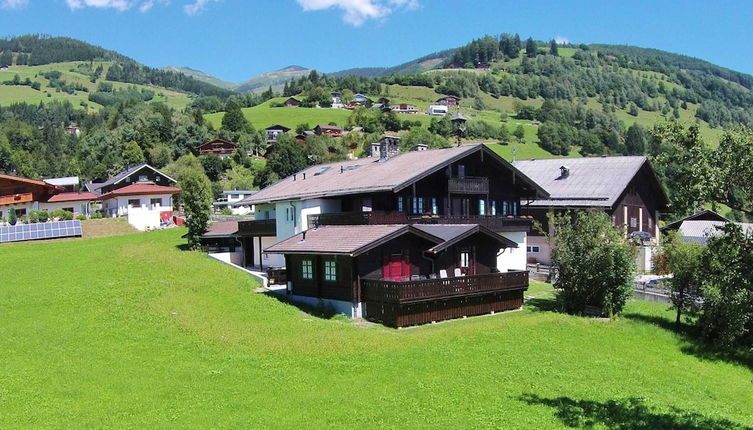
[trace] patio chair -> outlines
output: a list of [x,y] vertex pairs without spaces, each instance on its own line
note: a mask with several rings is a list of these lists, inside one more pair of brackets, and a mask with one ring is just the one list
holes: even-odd
[[447,271],[445,269],[441,269],[439,273],[439,277],[442,279],[447,278]]

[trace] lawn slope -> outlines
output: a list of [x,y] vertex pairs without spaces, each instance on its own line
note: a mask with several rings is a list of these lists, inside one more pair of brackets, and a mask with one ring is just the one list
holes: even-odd
[[662,305],[633,301],[626,316],[614,322],[589,320],[546,311],[551,305],[548,286],[536,283],[528,293],[539,297],[529,301],[524,310],[402,330],[316,317],[252,290],[257,286],[249,277],[199,253],[180,251],[182,229],[103,238],[0,246],[0,258],[4,268],[0,290],[0,427],[107,427],[176,428],[216,427],[272,428],[553,428],[584,425],[650,427],[726,428],[735,425],[753,425],[753,371],[741,364],[697,357],[680,337],[660,327],[672,318]]

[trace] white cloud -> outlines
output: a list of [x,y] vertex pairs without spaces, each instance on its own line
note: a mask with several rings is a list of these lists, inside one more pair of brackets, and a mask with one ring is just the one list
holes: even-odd
[[366,21],[370,19],[379,19],[384,18],[398,9],[415,9],[419,7],[419,0],[296,0],[304,11],[318,11],[333,8],[337,8],[343,10],[343,20],[347,23],[357,27],[362,25]]
[[212,2],[217,2],[221,0],[195,0],[193,3],[185,5],[184,8],[185,13],[189,15],[195,15],[199,14],[204,11],[208,4]]
[[570,43],[570,40],[567,38],[563,36],[556,36],[554,40],[555,40],[557,44],[566,44]]
[[110,8],[122,11],[129,9],[136,1],[132,0],[65,0],[68,7],[74,10],[87,7],[102,8]]
[[24,7],[28,4],[28,0],[0,0],[0,9],[19,9]]

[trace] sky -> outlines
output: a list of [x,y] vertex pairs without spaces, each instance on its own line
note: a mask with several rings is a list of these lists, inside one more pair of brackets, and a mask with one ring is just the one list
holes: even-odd
[[261,73],[296,64],[328,73],[354,67],[392,66],[438,51],[463,45],[486,34],[515,33],[540,40],[554,39],[576,43],[599,43],[624,44],[655,48],[696,57],[736,70],[753,74],[753,1],[696,1],[618,0],[522,1],[492,0],[0,0],[0,38],[32,33],[71,37],[114,50],[152,67],[169,65],[186,66],[206,72],[228,81],[239,82]]

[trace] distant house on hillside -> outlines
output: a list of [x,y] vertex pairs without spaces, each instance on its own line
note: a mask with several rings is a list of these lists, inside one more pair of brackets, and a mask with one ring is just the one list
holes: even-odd
[[711,210],[705,210],[668,224],[660,229],[664,233],[676,230],[685,242],[696,242],[705,245],[711,237],[720,234],[719,228],[728,223],[733,223],[739,225],[745,232],[753,232],[753,223],[740,223],[734,222]]
[[364,95],[359,93],[354,95],[351,101],[351,104],[362,106],[370,107],[375,103],[371,99]]
[[391,110],[397,113],[401,113],[412,114],[418,113],[418,107],[414,105],[402,103],[403,104],[397,104],[390,107]]
[[331,137],[341,137],[343,132],[341,128],[337,126],[331,125],[325,125],[319,124],[314,129],[314,133],[317,135],[325,135]]
[[[602,157],[516,161],[513,165],[550,194],[550,198],[534,200],[528,205],[530,214],[540,223],[543,231],[550,234],[554,233],[548,221],[548,213],[560,214],[568,210],[599,209],[610,216],[614,225],[624,230],[626,236],[633,234],[650,238],[656,244],[659,240],[659,214],[667,209],[669,200],[648,159],[643,156],[616,156],[612,157]],[[551,264],[551,250],[546,238],[541,232],[533,231],[528,239],[528,262]],[[643,247],[639,265],[640,270],[651,270],[650,247]],[[508,210],[502,207],[503,214]]]
[[126,169],[104,182],[98,183],[91,182],[86,184],[86,189],[95,195],[102,203],[105,216],[112,217],[126,217],[131,225],[140,230],[156,229],[171,224],[173,213],[172,196],[180,193],[180,189],[173,186],[177,181],[147,164],[143,163]]
[[332,101],[331,106],[332,108],[341,109],[345,107],[344,103],[342,101],[342,93],[338,91],[336,91],[331,93]]
[[453,96],[446,96],[441,98],[436,101],[436,104],[445,106],[450,107],[455,107],[459,106],[461,100],[459,97]]
[[447,115],[449,112],[448,106],[444,105],[434,104],[436,105],[430,105],[427,109],[427,114],[432,115]]
[[279,135],[286,133],[291,129],[282,125],[276,124],[265,128],[267,138],[267,142],[270,143],[276,142]]
[[199,155],[215,155],[221,158],[230,157],[236,151],[238,146],[236,143],[222,139],[215,139],[201,144],[197,148]]
[[66,132],[77,137],[79,136],[81,132],[80,127],[71,125],[66,127],[65,128],[65,132]]
[[236,204],[238,203],[246,198],[253,196],[257,191],[243,190],[233,190],[227,191],[223,191],[223,197],[217,200],[213,204],[216,212],[220,211],[224,208],[229,208],[233,215],[246,215],[254,212],[254,205]]
[[296,108],[301,106],[301,102],[299,100],[294,97],[290,97],[284,102],[284,106],[287,107],[292,108]]
[[307,137],[310,136],[316,135],[315,131],[310,130],[306,130],[297,134],[295,137],[296,141],[300,144],[304,144]]

